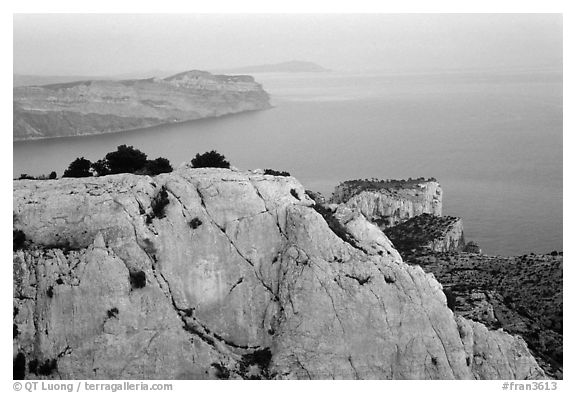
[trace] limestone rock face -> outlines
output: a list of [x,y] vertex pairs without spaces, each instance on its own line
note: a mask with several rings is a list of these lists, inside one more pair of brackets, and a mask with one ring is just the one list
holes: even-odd
[[410,251],[416,249],[426,249],[437,252],[449,252],[462,251],[465,246],[463,223],[461,218],[448,216],[439,216],[423,213],[404,222],[393,227],[387,228],[385,232],[397,249],[403,252]]
[[339,208],[327,222],[296,179],[221,169],[183,169],[157,176],[116,175],[96,178],[14,182],[14,228],[25,233],[26,243],[14,253],[14,354],[18,373],[27,378],[104,379],[296,378],[399,379],[544,378],[544,374],[521,339],[454,316],[437,281],[419,267],[405,264],[384,234],[354,209]]
[[64,83],[39,86],[23,86],[13,88],[14,112],[13,140],[21,140],[78,135],[87,135],[121,131],[241,112],[269,108],[269,96],[251,76],[237,76],[215,75],[202,71],[189,71],[163,79],[155,78],[135,80],[112,81],[98,80]]
[[413,217],[426,213],[442,216],[442,189],[437,181],[381,181],[377,182],[349,181],[337,186],[331,198],[331,203],[343,203],[352,208],[358,209],[369,221],[377,224],[383,229],[402,223]]

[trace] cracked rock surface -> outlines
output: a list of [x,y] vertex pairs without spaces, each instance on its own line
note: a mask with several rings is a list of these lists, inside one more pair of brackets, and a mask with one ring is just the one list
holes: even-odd
[[[24,378],[105,379],[198,379],[205,378],[238,379],[536,379],[546,377],[521,339],[454,315],[448,307],[440,284],[418,266],[407,266],[384,234],[355,209],[340,207],[329,220],[318,211],[296,178],[222,169],[181,168],[172,173],[151,177],[125,174],[94,178],[14,182],[14,229],[24,232],[26,244],[14,253],[14,346],[15,368]],[[334,222],[339,222],[339,235],[334,231]]]

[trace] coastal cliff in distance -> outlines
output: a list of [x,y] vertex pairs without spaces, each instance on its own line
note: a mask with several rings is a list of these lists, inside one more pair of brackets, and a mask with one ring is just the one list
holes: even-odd
[[337,185],[329,202],[339,204],[344,203],[349,207],[357,209],[371,222],[376,224],[382,229],[397,225],[421,214],[426,213],[438,216],[442,216],[442,190],[438,182],[432,178],[428,179],[420,178],[421,179],[398,180],[350,180]]
[[107,379],[470,379],[534,379],[547,378],[522,339],[454,314],[449,308],[441,285],[420,267],[407,265],[382,231],[357,210],[342,205],[334,212],[315,203],[295,178],[224,169],[195,169],[183,167],[171,173],[153,177],[128,174],[51,181],[15,180],[13,195],[14,231],[20,234],[14,250],[14,371],[20,378]]
[[203,71],[189,71],[161,79],[157,78],[113,81],[99,80],[83,81],[37,86],[23,86],[13,88],[14,119],[13,124],[13,137],[14,141],[68,136],[89,135],[129,130],[255,110],[270,108],[269,96],[253,77],[245,75],[237,76],[216,75]]

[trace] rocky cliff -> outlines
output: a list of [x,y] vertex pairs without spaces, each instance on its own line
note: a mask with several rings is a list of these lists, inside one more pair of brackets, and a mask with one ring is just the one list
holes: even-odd
[[251,76],[237,76],[215,75],[201,71],[189,71],[163,79],[154,78],[148,79],[115,81],[95,80],[37,86],[15,87],[13,91],[14,118],[13,123],[13,140],[21,140],[54,137],[96,134],[121,131],[241,112],[269,108],[269,96]]
[[492,329],[502,328],[506,331],[523,337],[537,357],[540,364],[549,374],[557,378],[562,378],[563,368],[563,306],[562,255],[528,255],[513,257],[476,255],[467,253],[438,253],[423,249],[416,252],[403,253],[404,260],[408,263],[421,266],[425,271],[433,274],[454,299],[453,307],[456,313],[484,324]]
[[221,169],[182,169],[152,178],[127,174],[93,178],[14,182],[14,227],[21,235],[14,253],[14,336],[15,376],[26,378],[138,379],[261,378],[292,379],[346,378],[351,379],[533,379],[545,377],[522,339],[455,315],[448,307],[441,285],[419,267],[406,265],[383,233],[354,209],[342,208],[332,212],[316,206],[296,179]]
[[343,203],[352,208],[360,210],[369,221],[378,225],[383,229],[396,225],[421,214],[426,213],[442,216],[442,190],[438,182],[434,179],[422,179],[411,180],[389,180],[385,181],[373,180],[353,180],[344,182],[337,186],[329,202],[339,204]]
[[443,252],[462,251],[466,245],[464,236],[462,219],[458,217],[444,216],[440,217],[426,213],[423,213],[393,227],[387,228],[384,232],[400,252],[418,249],[426,249],[437,252]]

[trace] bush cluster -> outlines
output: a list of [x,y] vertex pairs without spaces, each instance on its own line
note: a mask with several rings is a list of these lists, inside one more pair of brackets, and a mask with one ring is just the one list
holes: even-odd
[[[147,175],[154,176],[159,174],[172,172],[173,169],[168,159],[161,157],[151,160],[148,159],[146,154],[137,149],[132,146],[120,145],[117,150],[106,154],[104,158],[93,162],[83,157],[76,158],[64,172],[63,177],[70,177],[77,178],[95,176],[104,176],[112,174],[129,173],[140,175]],[[200,168],[213,167],[218,168],[230,168],[230,164],[223,155],[214,150],[201,154],[197,154],[191,161],[193,168]],[[277,176],[290,176],[287,172],[275,172]],[[35,179],[26,174],[22,174],[20,179]],[[56,174],[54,171],[49,178],[56,178]]]
[[271,169],[265,169],[264,172],[265,175],[280,176],[287,177],[291,176],[289,172],[283,171],[278,171]]
[[201,154],[197,154],[191,161],[191,163],[194,168],[205,168],[209,167],[218,168],[230,168],[230,164],[223,155],[219,154],[217,151],[213,150],[200,155]]
[[104,176],[112,174],[129,173],[154,176],[163,173],[170,173],[173,169],[168,159],[161,157],[149,161],[146,154],[132,146],[120,145],[117,150],[106,154],[104,159],[100,159],[93,163],[83,157],[77,158],[72,162],[64,173],[63,177],[76,177]]

